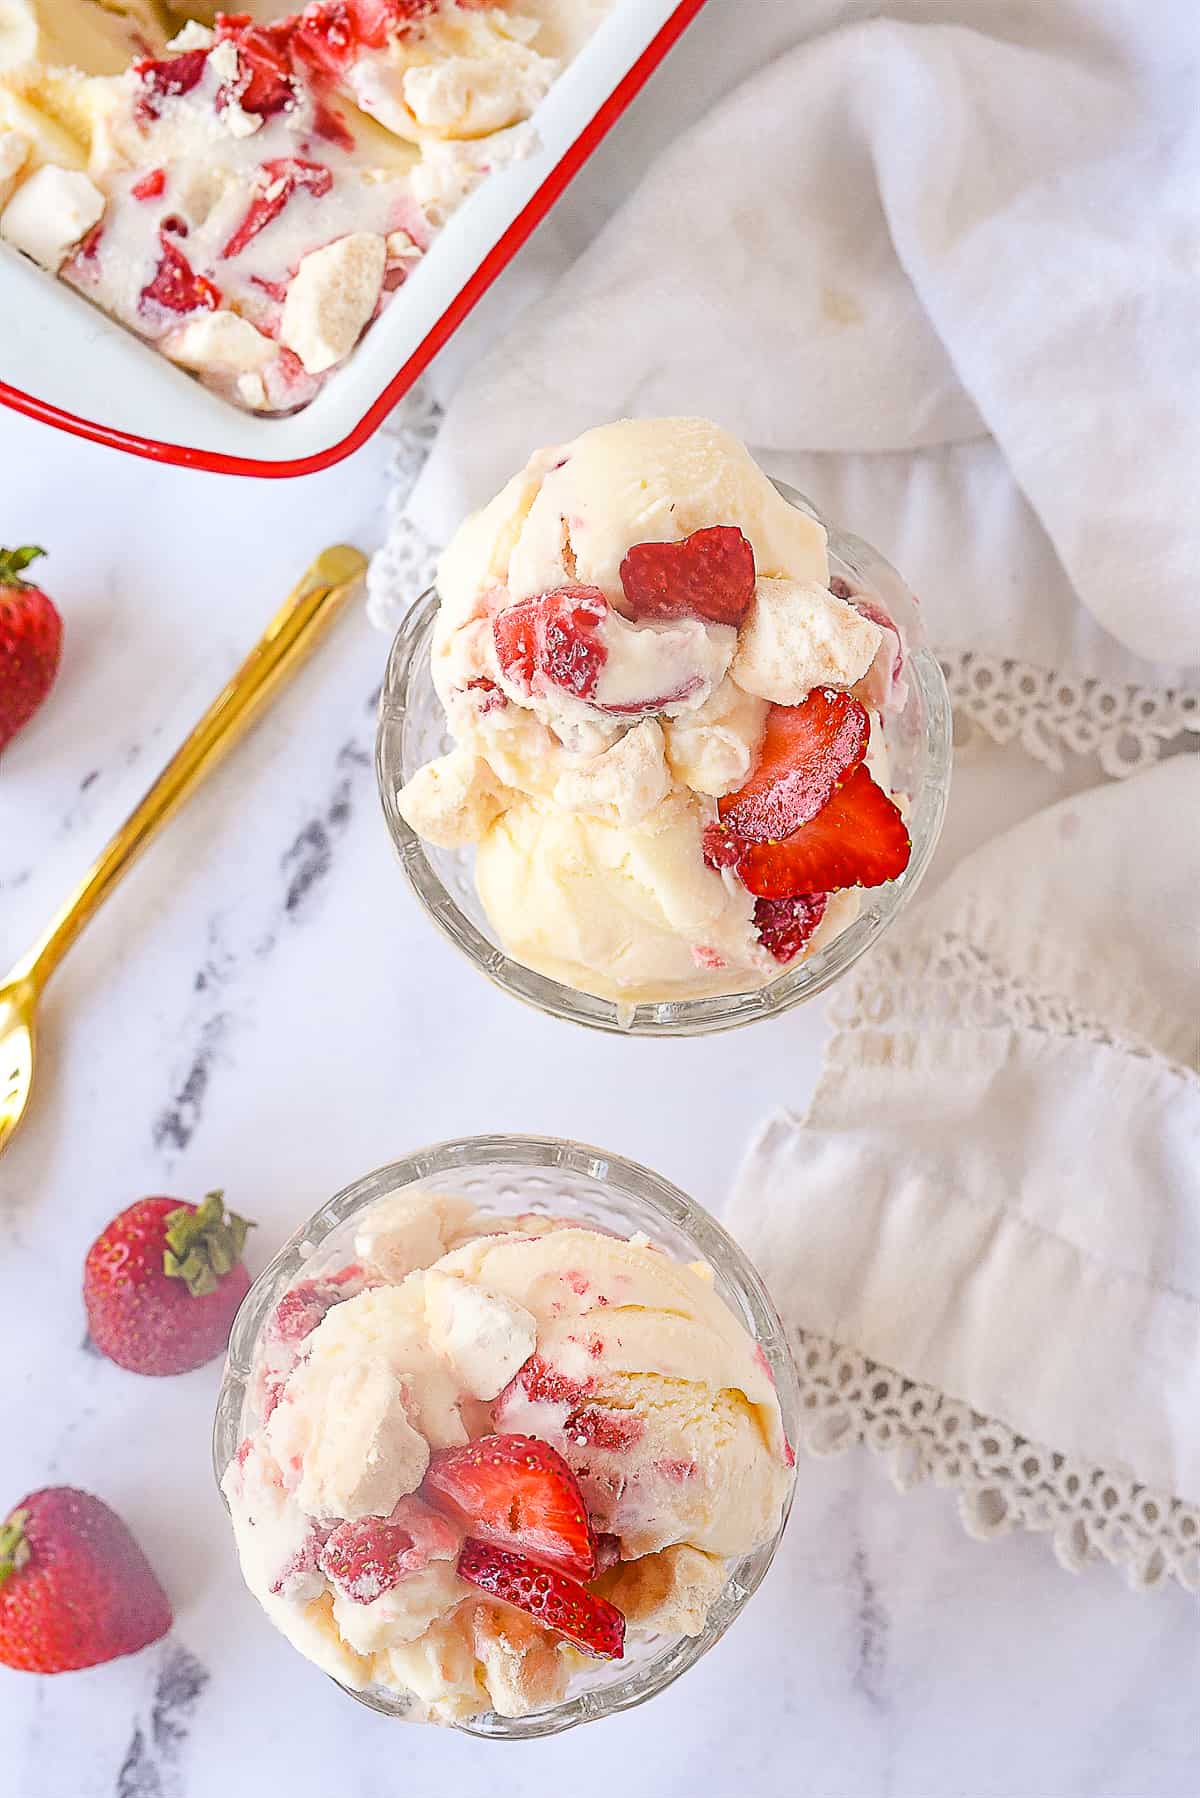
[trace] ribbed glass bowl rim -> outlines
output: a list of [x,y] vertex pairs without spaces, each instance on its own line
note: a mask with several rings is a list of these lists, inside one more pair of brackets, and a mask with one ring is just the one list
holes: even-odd
[[[763,988],[717,997],[622,1004],[578,991],[509,957],[464,913],[429,858],[423,841],[400,814],[396,794],[407,772],[392,747],[402,742],[411,678],[428,663],[439,601],[435,587],[420,595],[402,621],[389,654],[380,695],[375,761],[380,800],[391,839],[410,886],[432,922],[483,975],[508,994],[553,1017],[619,1035],[682,1036],[716,1033],[778,1015],[829,988],[891,925],[914,896],[937,847],[948,800],[953,741],[951,705],[941,665],[925,645],[907,655],[905,670],[921,701],[928,778],[913,795],[907,822],[912,848],[909,866],[861,916],[827,946]],[[825,526],[831,557],[868,579],[872,564],[909,592],[897,570],[865,540],[835,529],[808,498],[781,481],[773,482],[784,498]]]
[[[329,1233],[360,1211],[411,1184],[480,1167],[570,1171],[633,1200],[685,1235],[696,1251],[736,1293],[749,1315],[753,1335],[770,1364],[787,1440],[798,1440],[801,1408],[800,1385],[783,1324],[759,1274],[735,1240],[711,1214],[663,1176],[628,1158],[573,1140],[531,1135],[488,1134],[430,1144],[347,1185],[296,1229],[254,1281],[234,1319],[213,1424],[212,1463],[221,1503],[230,1510],[221,1482],[240,1442],[243,1407],[259,1335],[277,1300]],[[529,1739],[547,1736],[639,1706],[672,1684],[722,1638],[759,1586],[771,1564],[789,1516],[796,1482],[793,1472],[777,1529],[769,1542],[729,1565],[726,1584],[699,1636],[680,1638],[662,1657],[606,1687],[590,1689],[546,1711],[518,1720],[489,1715],[450,1726],[486,1740]],[[400,1717],[384,1698],[342,1686],[347,1695],[385,1716]]]

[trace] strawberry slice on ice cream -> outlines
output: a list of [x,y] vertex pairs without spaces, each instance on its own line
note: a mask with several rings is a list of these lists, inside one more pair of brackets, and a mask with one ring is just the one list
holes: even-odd
[[198,48],[168,58],[160,59],[148,58],[133,64],[133,72],[139,79],[140,87],[134,114],[143,128],[160,116],[164,100],[190,92],[198,85],[204,74],[209,52],[206,48]]
[[617,1607],[567,1576],[485,1542],[469,1539],[464,1545],[458,1561],[458,1576],[494,1597],[520,1608],[548,1629],[554,1630],[596,1658],[621,1659],[624,1647],[625,1619]]
[[279,215],[299,187],[317,198],[328,194],[333,184],[333,173],[324,165],[297,156],[270,159],[262,164],[257,175],[258,190],[244,217],[221,251],[223,260],[236,256],[270,223]]
[[460,1547],[458,1534],[442,1517],[413,1498],[402,1499],[389,1518],[369,1517],[340,1523],[329,1533],[320,1549],[316,1563],[333,1585],[354,1603],[370,1603],[408,1577],[425,1569],[431,1560],[452,1560]]
[[140,291],[138,303],[139,311],[145,312],[155,305],[171,312],[183,314],[198,310],[216,310],[220,303],[221,295],[219,289],[205,277],[195,273],[185,255],[163,230],[160,234],[160,258],[153,277]]
[[873,887],[897,878],[907,867],[911,852],[909,835],[897,806],[871,778],[864,765],[858,767],[836,790],[815,817],[781,840],[749,843],[738,863],[738,874],[750,892],[764,899],[784,899],[798,894],[811,895],[854,886]]
[[561,1455],[547,1443],[527,1435],[502,1434],[485,1437],[462,1447],[441,1449],[432,1455],[419,1495],[474,1537],[525,1556],[539,1564],[583,1580],[593,1578],[597,1567],[594,1534],[578,1481]]
[[780,899],[759,898],[755,904],[754,919],[761,943],[778,962],[785,964],[795,959],[815,932],[823,917],[828,903],[828,895],[824,893],[808,893]]
[[718,801],[718,813],[726,828],[754,843],[784,838],[818,814],[837,787],[863,760],[869,741],[870,719],[861,703],[840,689],[816,688],[796,707],[773,705],[768,713],[757,767],[748,781],[735,793]]
[[293,21],[284,20],[275,25],[256,25],[249,14],[217,14],[215,26],[215,42],[234,42],[238,53],[238,75],[236,81],[218,92],[217,106],[225,106],[235,99],[245,112],[268,118],[295,101],[296,92],[291,79],[291,41]]
[[752,546],[741,530],[728,524],[700,529],[678,542],[648,542],[632,546],[621,563],[619,575],[633,618],[662,620],[692,617],[711,623],[739,627],[748,615],[755,596],[756,571]]
[[504,608],[492,621],[497,655],[503,672],[517,687],[531,691],[537,674],[582,700],[592,698],[608,653],[598,633],[610,609],[600,589],[583,586],[565,586]]

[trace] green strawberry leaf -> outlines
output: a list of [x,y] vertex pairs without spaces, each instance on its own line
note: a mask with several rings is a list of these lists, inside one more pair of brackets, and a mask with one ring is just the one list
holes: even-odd
[[25,546],[15,549],[0,549],[0,587],[10,587],[21,591],[30,588],[34,583],[25,581],[22,577],[23,571],[36,559],[46,554],[45,550],[35,546]]
[[194,1211],[182,1206],[166,1215],[163,1271],[170,1277],[183,1279],[192,1297],[202,1297],[216,1290],[221,1278],[230,1273],[240,1260],[251,1222],[225,1210],[222,1191],[213,1191]]

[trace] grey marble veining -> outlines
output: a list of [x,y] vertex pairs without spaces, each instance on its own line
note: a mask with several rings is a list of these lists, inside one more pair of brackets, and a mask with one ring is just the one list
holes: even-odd
[[[1175,1590],[1138,1597],[1106,1568],[1069,1578],[1041,1540],[1020,1536],[984,1547],[962,1533],[951,1494],[926,1487],[901,1500],[867,1454],[803,1463],[795,1512],[775,1567],[744,1619],[690,1676],[643,1710],[543,1744],[493,1745],[386,1721],[353,1704],[278,1638],[242,1589],[207,1457],[216,1368],[166,1381],[136,1379],[96,1355],[87,1342],[78,1283],[85,1247],[114,1210],[145,1192],[197,1197],[215,1185],[258,1223],[247,1257],[260,1267],[295,1224],[350,1178],[427,1140],[487,1129],[543,1130],[592,1140],[648,1162],[718,1209],[751,1129],[772,1102],[804,1103],[823,1034],[821,1006],[707,1042],[624,1043],[554,1023],[504,999],[458,960],[410,900],[387,844],[371,770],[373,703],[387,645],[348,618],[277,707],[178,819],[87,932],[48,993],[35,1109],[0,1167],[0,1329],[7,1370],[1,1506],[48,1480],[92,1487],[124,1514],[169,1588],[178,1621],[163,1644],[105,1668],[46,1681],[0,1669],[0,1791],[4,1798],[314,1798],[488,1793],[488,1798],[744,1798],[1192,1798],[1200,1788],[1200,1620],[1194,1600]],[[47,580],[67,611],[68,661],[51,709],[0,764],[0,951],[20,951],[238,660],[311,552],[340,536],[370,544],[379,533],[386,445],[378,442],[329,474],[298,483],[223,482],[130,463],[0,415],[6,532],[48,544]]]

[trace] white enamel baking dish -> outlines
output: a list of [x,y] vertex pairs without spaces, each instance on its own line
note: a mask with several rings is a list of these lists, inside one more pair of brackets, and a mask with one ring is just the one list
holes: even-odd
[[361,446],[519,248],[701,7],[705,0],[620,0],[547,95],[534,118],[540,145],[530,158],[490,175],[449,221],[389,308],[308,407],[291,417],[275,418],[246,414],[208,390],[76,294],[0,242],[0,402],[55,427],[151,459],[233,474],[288,477],[323,469]]

